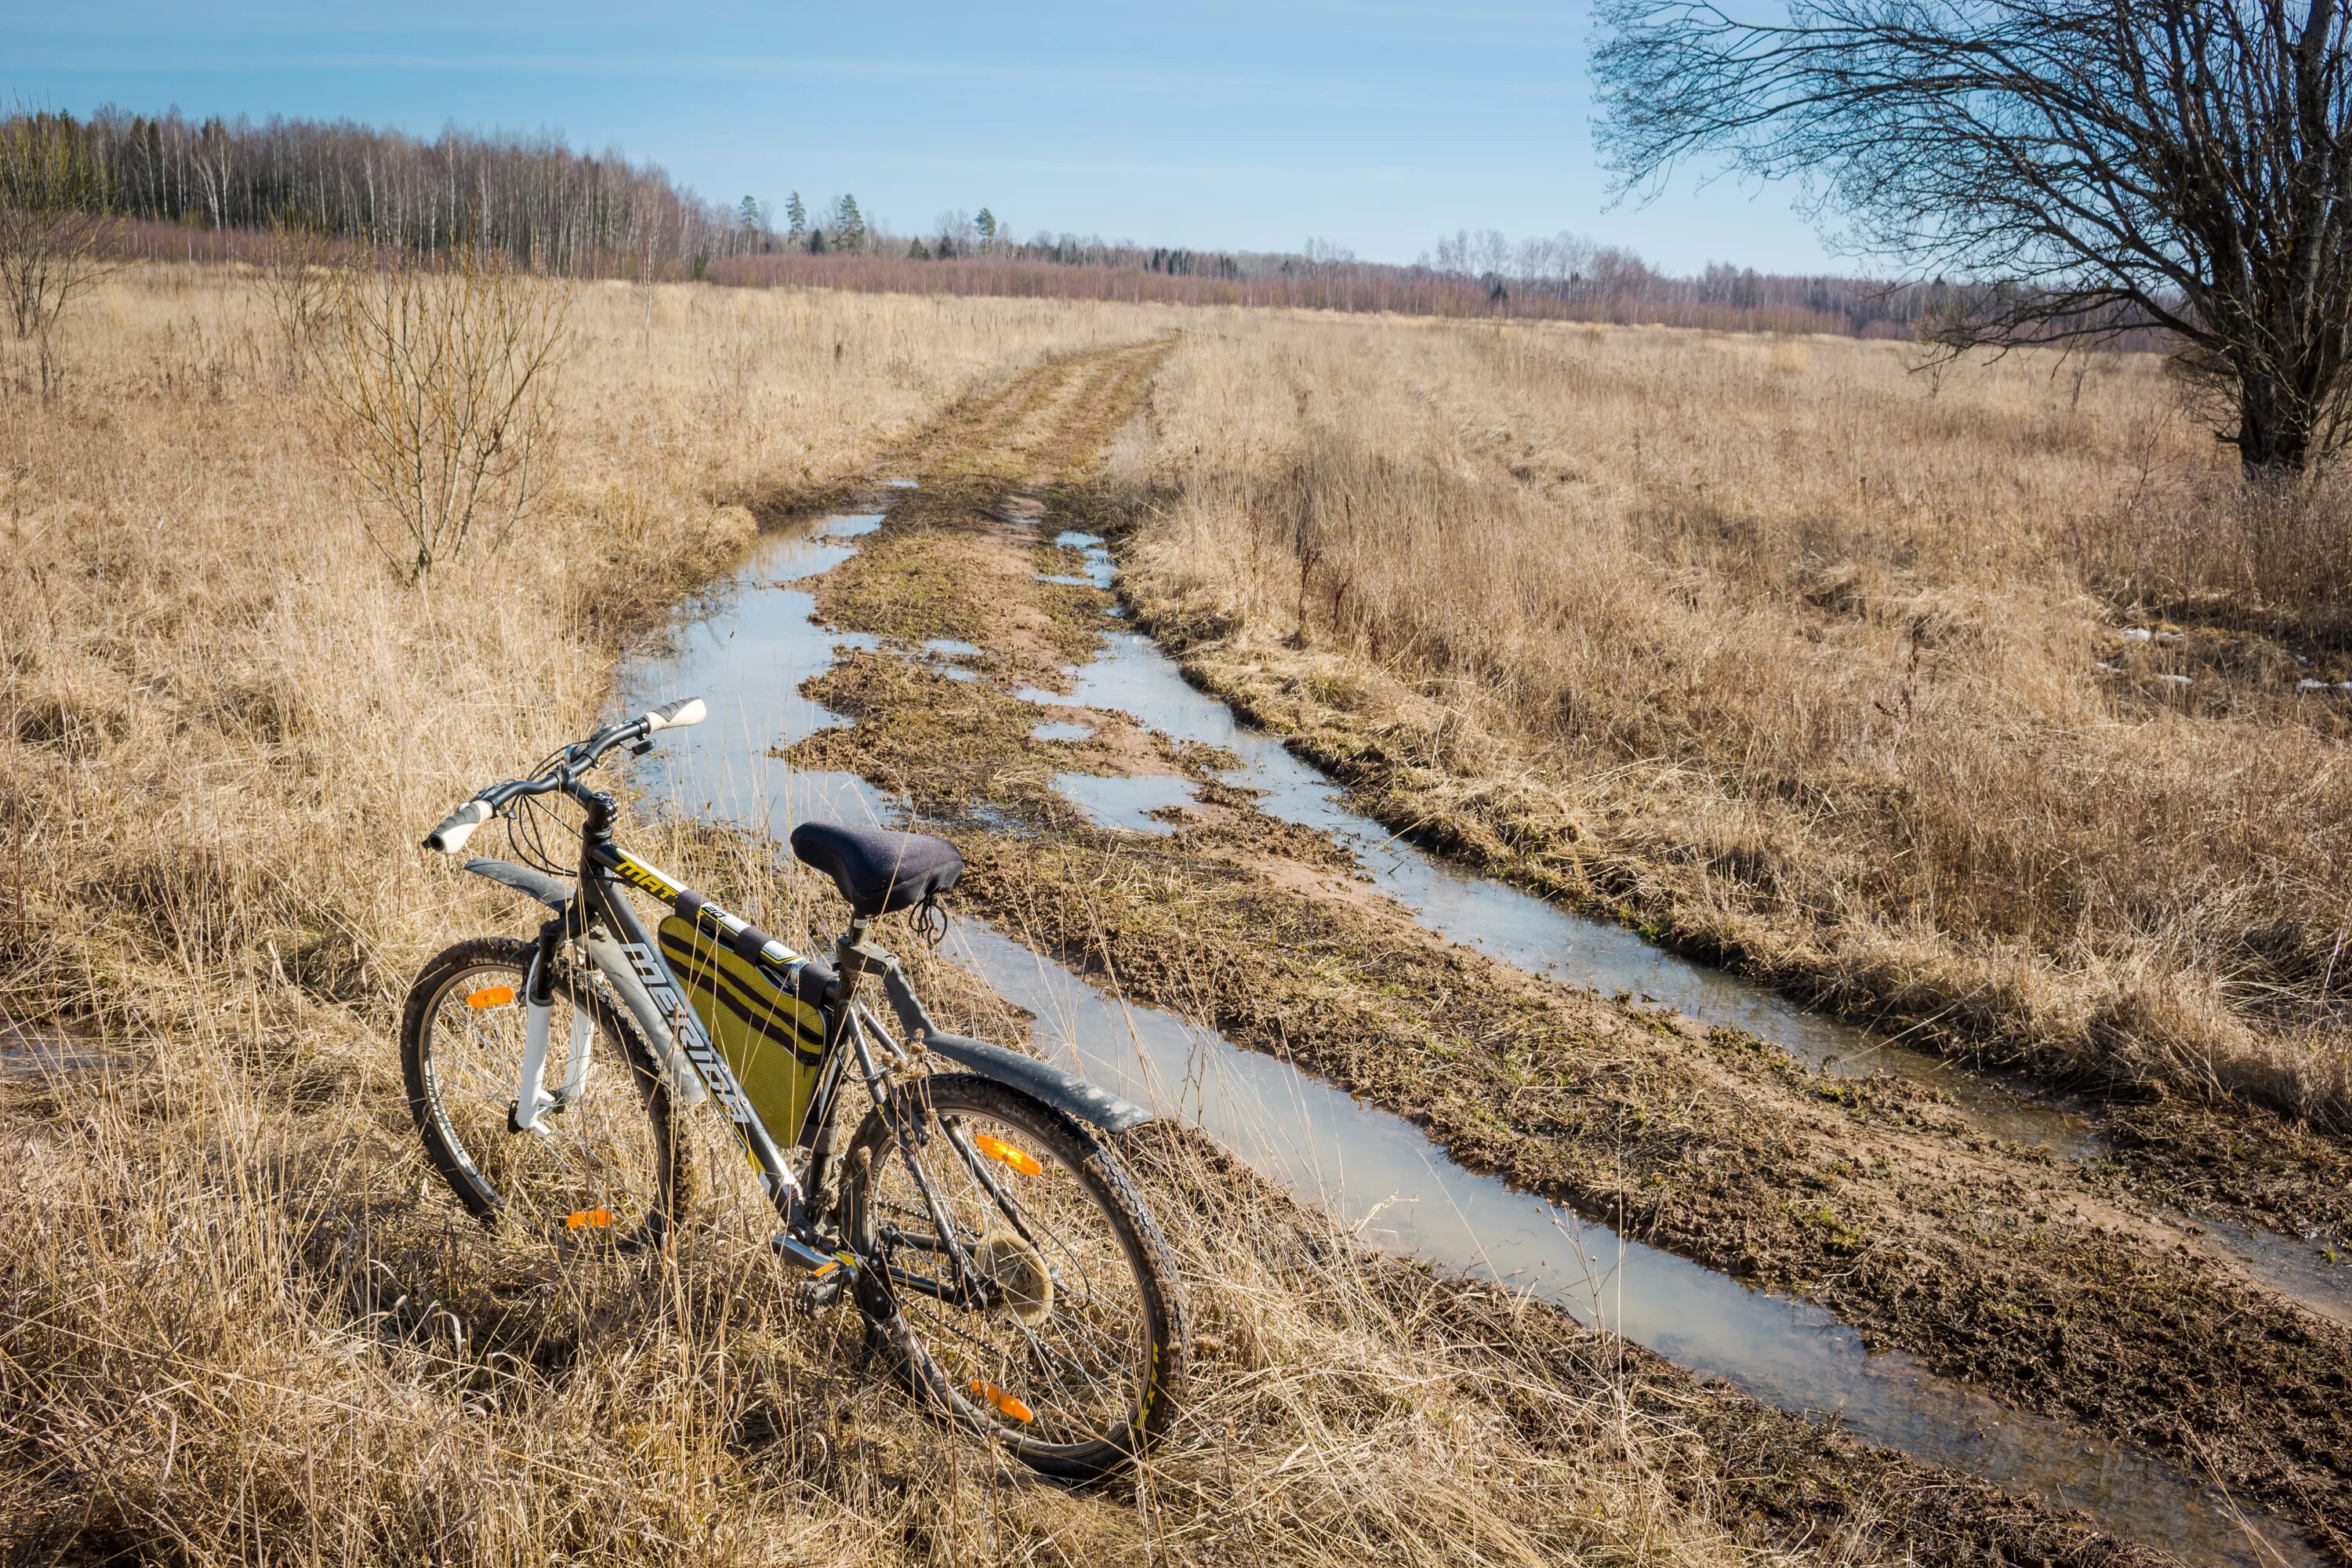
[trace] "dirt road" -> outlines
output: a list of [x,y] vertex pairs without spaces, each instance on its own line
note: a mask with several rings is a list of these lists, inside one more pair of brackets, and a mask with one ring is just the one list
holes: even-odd
[[[2352,1333],[2202,1251],[2151,1202],[2182,1195],[2164,1161],[2078,1163],[1983,1137],[1929,1090],[1895,1079],[1840,1080],[1803,1069],[1765,1042],[1548,982],[1431,935],[1360,880],[1328,837],[1271,816],[1213,774],[1231,759],[1168,741],[1111,707],[1057,710],[1092,733],[1048,741],[1024,690],[1068,691],[1066,667],[1092,658],[1115,600],[1055,538],[1068,528],[1114,535],[1129,521],[1096,483],[1102,449],[1139,405],[1164,346],[1144,343],[1033,371],[932,434],[904,462],[919,480],[853,559],[814,584],[821,621],[884,639],[877,650],[848,653],[808,693],[855,721],[794,746],[793,765],[856,771],[954,834],[972,862],[966,894],[1003,928],[1133,997],[1201,1018],[1240,1046],[1277,1054],[1424,1128],[1454,1157],[1753,1284],[1821,1301],[1869,1335],[2013,1404],[2155,1447],[2293,1518],[2337,1562],[2352,1552]],[[1192,798],[1161,811],[1169,834],[1106,829],[1054,785],[1066,774],[1183,776]],[[1973,1532],[1965,1507],[1932,1528]],[[926,641],[977,651],[909,658]]]

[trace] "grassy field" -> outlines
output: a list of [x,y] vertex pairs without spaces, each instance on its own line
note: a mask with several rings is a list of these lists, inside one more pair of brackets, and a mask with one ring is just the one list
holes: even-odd
[[[776,527],[903,472],[924,479],[820,600],[839,626],[981,643],[985,678],[957,687],[893,658],[845,658],[824,697],[862,726],[821,732],[809,757],[1025,824],[1020,844],[973,829],[971,899],[1130,965],[1133,984],[1408,1112],[1537,1189],[1650,1206],[1667,1243],[1816,1300],[2047,1412],[2222,1435],[2230,1474],[2330,1500],[2340,1466],[2263,1446],[2340,1382],[2341,1346],[2201,1267],[2168,1262],[2104,1192],[1971,1142],[1905,1096],[1827,1100],[1769,1052],[1695,1040],[1635,1009],[1541,989],[1311,880],[1330,852],[1223,805],[1202,835],[1126,847],[1084,827],[1047,784],[1055,768],[1147,765],[1034,740],[1015,691],[1090,645],[1107,596],[1036,579],[1059,555],[1003,536],[1004,499],[1025,489],[1071,521],[1140,504],[1132,585],[1205,674],[1497,866],[1742,950],[1784,980],[1868,989],[1900,954],[1908,1007],[1979,995],[1982,1034],[2327,1105],[2326,980],[2252,1007],[2242,968],[2157,965],[2158,926],[2033,926],[1994,858],[1946,865],[1933,910],[1885,914],[1904,871],[1863,835],[1924,753],[2012,769],[1970,786],[1989,858],[2064,743],[2038,703],[2072,691],[2080,736],[2150,750],[2181,809],[2250,811],[2274,742],[2305,747],[2258,888],[2223,897],[2221,846],[2131,827],[2130,803],[2038,788],[2126,847],[2126,869],[2209,924],[2331,876],[2316,813],[2334,710],[2278,692],[2215,637],[2111,646],[2102,592],[2213,607],[2220,557],[2158,552],[2126,504],[2067,511],[2103,485],[2202,461],[2145,365],[2055,382],[2024,363],[1923,383],[1865,346],[880,295],[585,285],[572,300],[541,503],[508,540],[406,584],[362,534],[317,369],[298,374],[249,274],[179,267],[122,273],[77,309],[54,397],[0,346],[0,660],[9,671],[0,742],[2,1136],[19,1178],[0,1214],[0,1561],[1475,1563],[2145,1560],[2073,1521],[1750,1403],[1544,1310],[1381,1260],[1186,1136],[1150,1132],[1132,1146],[1188,1275],[1204,1383],[1137,1481],[1080,1492],[1038,1483],[908,1407],[840,1322],[792,1312],[756,1216],[720,1209],[665,1272],[557,1270],[465,1225],[416,1154],[391,1039],[400,993],[429,951],[519,917],[413,847],[453,802],[592,723],[620,658]],[[648,832],[659,857],[780,931],[823,924],[818,886],[766,846],[681,826]],[[1991,1355],[2015,1298],[2065,1300],[2108,1376],[2074,1410],[2040,1357]],[[999,1038],[1027,1026],[969,977],[926,961],[950,1017]],[[2310,645],[2315,600],[2240,587],[2226,611]],[[2015,1236],[1973,1234],[1996,1189],[2047,1226],[2017,1269]],[[2138,1370],[2194,1334],[2210,1356],[2149,1407]],[[1423,1028],[1458,1059],[1443,1098],[1394,1045]],[[2202,1035],[2084,1022],[2112,994]],[[1396,974],[1429,992],[1426,1020],[1377,988]],[[2197,671],[2186,703],[2152,678],[2162,659]],[[1269,910],[1313,942],[1255,946]]]
[[2341,489],[2253,508],[2230,494],[2234,470],[2153,357],[2024,355],[1923,371],[1899,344],[1613,329],[1251,317],[1205,319],[1186,334],[1113,470],[1144,520],[1126,547],[1130,591],[1197,674],[1353,782],[1382,814],[1542,889],[1587,902],[1844,1011],[2107,1088],[2245,1100],[2337,1129],[2352,1126],[2342,951],[2352,913],[2352,774],[2344,767],[2352,508]]
[[[457,798],[592,723],[620,646],[737,557],[757,526],[843,493],[954,405],[1045,357],[1160,334],[1164,315],[1096,306],[590,287],[573,301],[546,498],[509,541],[407,587],[362,541],[310,386],[280,363],[272,321],[249,280],[220,270],[151,269],[118,277],[72,320],[64,392],[46,400],[0,365],[0,657],[9,671],[0,777],[10,863],[0,996],[14,1027],[0,1111],[13,1179],[0,1201],[0,1556],[14,1562],[306,1563],[1462,1562],[1780,1560],[1776,1537],[1718,1521],[1719,1443],[1759,1449],[1762,1476],[1811,1444],[1846,1466],[1852,1446],[1770,1424],[1555,1320],[1380,1265],[1249,1183],[1207,1182],[1189,1143],[1148,1157],[1196,1289],[1196,1316],[1242,1372],[1137,1487],[1081,1493],[1035,1483],[940,1431],[862,1362],[854,1331],[792,1316],[759,1235],[717,1230],[663,1277],[562,1275],[487,1246],[428,1184],[401,1098],[391,1026],[405,978],[428,951],[464,931],[513,929],[516,911],[420,858],[414,840]],[[754,847],[674,839],[665,853],[793,930],[817,895]],[[1853,1554],[1877,1526],[1869,1506],[1822,1533],[1808,1554]],[[38,1068],[95,1056],[103,1070]]]

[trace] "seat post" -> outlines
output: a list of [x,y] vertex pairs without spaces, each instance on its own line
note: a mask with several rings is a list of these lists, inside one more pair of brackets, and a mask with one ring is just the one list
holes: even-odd
[[854,914],[847,931],[837,940],[835,957],[836,977],[833,999],[843,1004],[854,998],[867,967],[865,946],[870,929],[870,918]]

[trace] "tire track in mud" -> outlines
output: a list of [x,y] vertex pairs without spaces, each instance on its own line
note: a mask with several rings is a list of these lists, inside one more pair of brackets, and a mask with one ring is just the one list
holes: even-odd
[[[2189,1249],[2176,1229],[2053,1162],[1977,1138],[1928,1092],[1895,1080],[1825,1079],[1759,1041],[1562,988],[1433,938],[1355,881],[1329,840],[1265,816],[1208,775],[1220,759],[1166,741],[1110,709],[1086,712],[1092,736],[1041,742],[1022,688],[1067,689],[1062,668],[1092,656],[1110,598],[1092,585],[1040,580],[1068,574],[1071,557],[1048,543],[1056,528],[1115,522],[1093,484],[1102,448],[1139,405],[1163,342],[1078,355],[1031,373],[935,431],[907,459],[921,479],[854,559],[815,584],[821,620],[886,639],[882,651],[847,654],[807,692],[856,722],[792,748],[794,765],[855,770],[954,830],[972,863],[966,885],[989,913],[1040,948],[1142,1000],[1202,1019],[1238,1044],[1279,1055],[1426,1129],[1454,1156],[1743,1279],[1819,1300],[1871,1334],[2018,1405],[2170,1452],[2294,1515],[2337,1561],[2352,1561],[2340,1521],[2352,1516],[2352,1338]],[[1102,830],[1052,787],[1063,772],[1186,773],[1198,784],[1180,830],[1164,837]],[[941,638],[980,650],[953,658],[967,680],[908,654]]]

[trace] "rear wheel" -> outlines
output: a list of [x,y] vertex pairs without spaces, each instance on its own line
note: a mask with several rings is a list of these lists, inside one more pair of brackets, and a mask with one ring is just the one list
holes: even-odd
[[[430,1158],[463,1205],[478,1218],[564,1247],[600,1247],[633,1250],[658,1244],[672,1227],[685,1196],[687,1153],[674,1131],[670,1093],[639,1033],[583,972],[559,965],[542,1088],[559,1099],[529,1131],[517,1131],[515,1116],[526,1037],[526,983],[536,944],[509,938],[480,938],[456,944],[428,962],[409,993],[401,1028],[401,1057],[412,1111]],[[572,1027],[583,1014],[589,1027]]]
[[[889,1120],[868,1114],[849,1148],[845,1217],[860,1252],[885,1264],[897,1317],[885,1324],[909,1382],[968,1425],[991,1434],[1035,1469],[1083,1479],[1119,1468],[1167,1424],[1181,1371],[1184,1330],[1172,1263],[1133,1183],[1113,1155],[1066,1116],[1000,1083],[957,1073],[918,1079],[898,1092]],[[894,1125],[918,1139],[913,1165]],[[969,1264],[961,1280],[950,1235]]]

